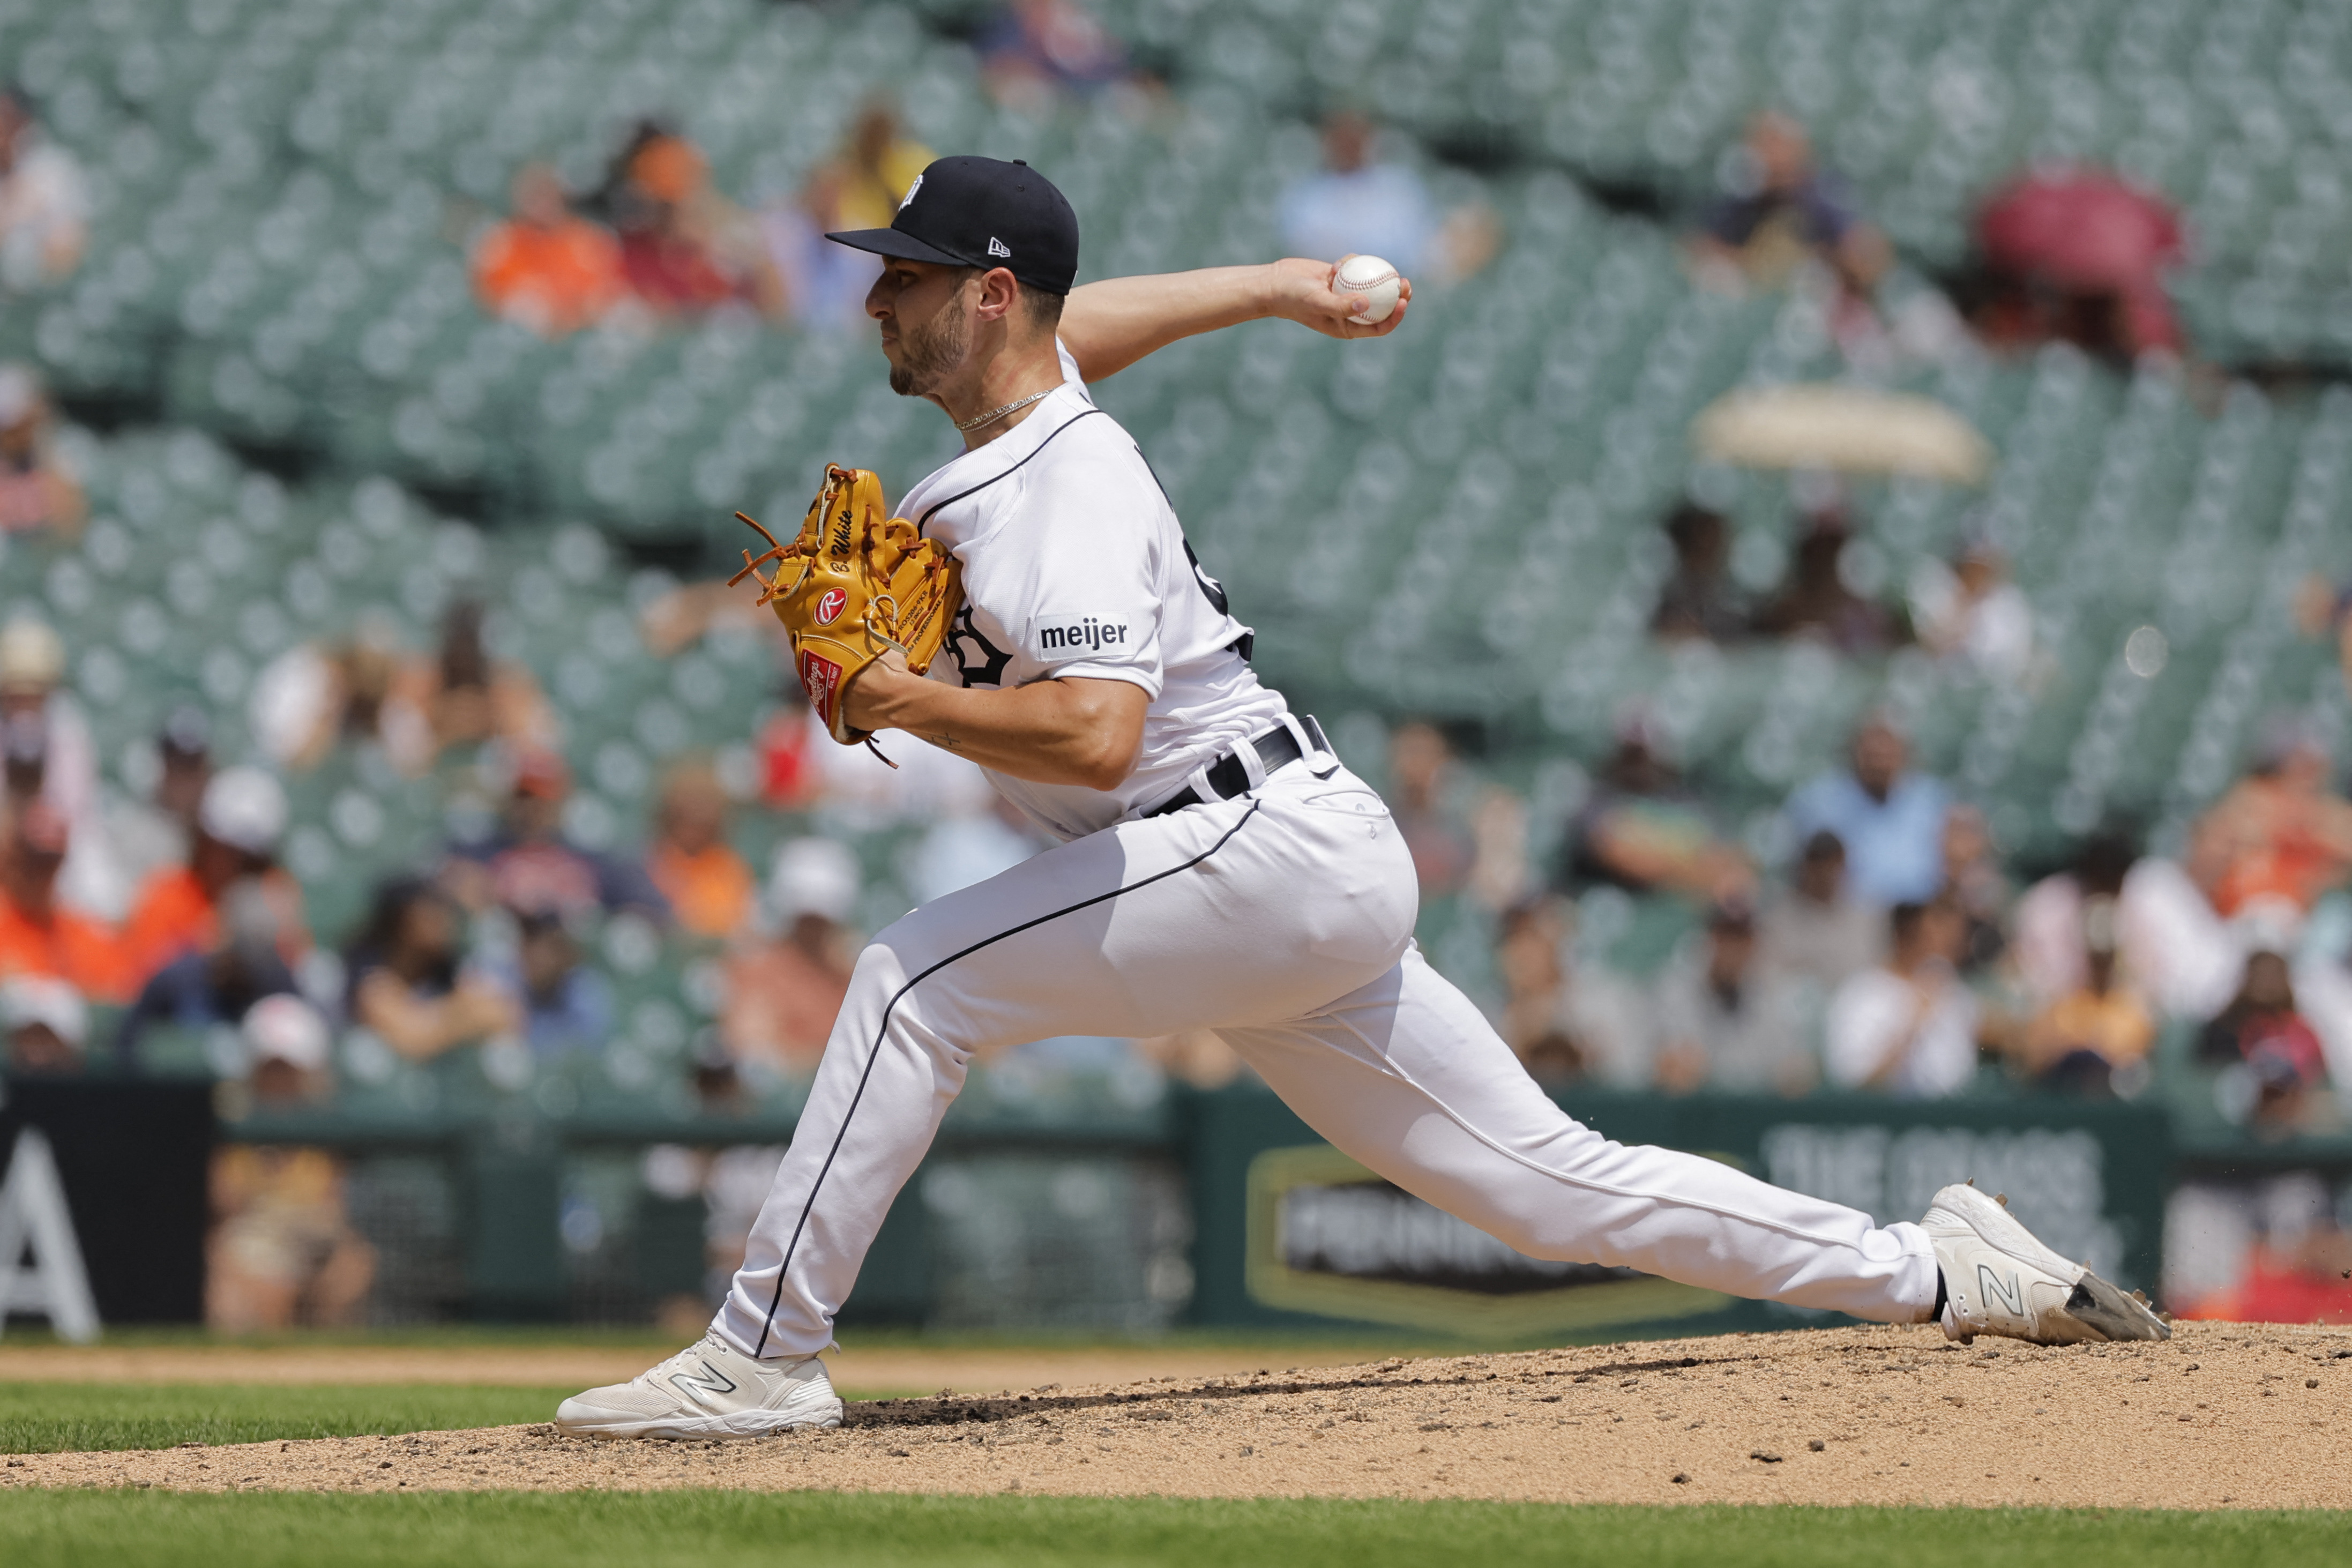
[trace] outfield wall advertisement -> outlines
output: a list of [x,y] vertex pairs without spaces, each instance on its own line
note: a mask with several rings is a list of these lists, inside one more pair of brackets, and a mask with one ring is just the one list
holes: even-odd
[[[1696,1331],[1834,1321],[1833,1316],[1755,1303],[1614,1268],[1531,1258],[1379,1178],[1317,1138],[1270,1094],[1226,1094],[1196,1100],[1190,1142],[1196,1225],[1194,1321],[1234,1325],[1368,1323],[1506,1339]],[[2122,1104],[1949,1101],[1909,1106],[1875,1099],[1820,1098],[1799,1101],[1577,1094],[1563,1100],[1572,1114],[1621,1141],[1654,1142],[1713,1158],[1780,1184],[1863,1209],[1882,1222],[1919,1217],[1937,1187],[1963,1179],[2007,1197],[2015,1212],[2054,1247],[2134,1289],[2156,1286],[2169,1146],[2162,1112]]]

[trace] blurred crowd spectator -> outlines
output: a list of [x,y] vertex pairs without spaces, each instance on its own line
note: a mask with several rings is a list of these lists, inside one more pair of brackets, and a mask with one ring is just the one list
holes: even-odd
[[328,645],[299,644],[276,657],[256,679],[247,707],[255,736],[274,764],[295,773],[315,768],[346,744],[373,745],[403,774],[425,773],[448,751],[496,741],[509,747],[548,748],[559,739],[554,716],[534,679],[525,667],[491,658],[483,641],[481,604],[467,598],[453,605],[444,616],[439,646],[430,656],[404,651],[398,631],[382,616],[362,616],[345,638]]
[[1944,883],[1944,830],[1950,797],[1942,782],[1911,769],[1908,741],[1893,718],[1873,713],[1854,731],[1846,768],[1822,775],[1797,790],[1786,806],[1789,824],[1800,838],[1824,830],[1834,833],[1845,848],[1850,883],[1860,897],[1883,907],[1932,899]]
[[[1849,519],[1832,504],[1806,510],[1784,578],[1760,603],[1731,574],[1729,524],[1719,512],[1685,500],[1668,515],[1664,526],[1675,562],[1652,611],[1651,631],[1664,641],[1730,645],[1752,639],[1814,641],[1848,655],[1878,654],[1906,640],[1911,629],[1898,612],[1853,589],[1847,568],[1854,541]],[[1999,557],[1965,560],[1958,575],[1930,562],[1914,586],[1914,612],[1924,603],[1932,610],[1933,638],[1922,637],[1936,653],[1973,659],[1989,673],[2011,678],[2031,652],[2031,619],[2021,596],[1999,581]]]
[[[1786,864],[1759,866],[1709,827],[1702,795],[1677,787],[1651,726],[1632,714],[1564,833],[1557,892],[1509,908],[1496,923],[1496,1024],[1538,1079],[1753,1093],[1801,1093],[1817,1085],[1920,1099],[1969,1092],[1988,1078],[2053,1094],[2137,1096],[2162,1068],[2165,1039],[2179,1040],[2170,1070],[2215,1073],[2214,1101],[2227,1118],[2276,1130],[2331,1127],[2340,1113],[2328,1089],[2352,1063],[2352,863],[2328,837],[2349,805],[2334,789],[2332,755],[2305,730],[2278,728],[2250,772],[2190,832],[2182,861],[2146,852],[2130,828],[2112,825],[2084,837],[2070,863],[2020,889],[1984,812],[1912,764],[1908,740],[1889,714],[1872,712],[1854,730],[1847,765],[1796,789],[1780,815]],[[1640,956],[1642,916],[1629,923],[1623,909],[1680,910],[1681,940],[1659,961]],[[1636,931],[1631,968],[1614,966],[1611,939],[1579,942],[1580,907],[1605,909],[1610,931]],[[1402,799],[1424,793],[1407,746]]]
[[1698,215],[1686,240],[1695,270],[1702,283],[1730,293],[1795,288],[1816,295],[1825,304],[1829,331],[1851,368],[1866,378],[1883,377],[1905,363],[1945,363],[1967,352],[1968,330],[1959,313],[1938,287],[1901,265],[1885,232],[1863,212],[1856,194],[1845,179],[1820,166],[1807,130],[1791,115],[1769,110],[1751,118],[1740,141],[1725,151],[1717,166],[1718,194]]
[[1759,287],[1779,288],[1808,259],[1826,265],[1850,289],[1867,294],[1888,267],[1891,253],[1884,235],[1862,216],[1855,196],[1843,181],[1817,167],[1809,136],[1795,119],[1767,111],[1751,120],[1743,141],[1726,156],[1721,173],[1722,194],[1706,212],[1694,243],[1705,267],[1738,276]]
[[490,978],[501,987],[519,1016],[520,1037],[533,1058],[542,1059],[598,1051],[613,1038],[618,1016],[610,982],[585,963],[581,945],[562,914],[541,909],[517,917],[514,958],[490,968]]
[[0,89],[0,292],[24,292],[67,277],[79,266],[85,247],[91,205],[88,179],[72,153],[47,139],[27,103],[12,93]]
[[1640,1087],[1650,1079],[1651,1049],[1642,1021],[1642,1001],[1636,989],[1599,963],[1587,963],[1575,950],[1573,919],[1560,900],[1547,898],[1525,902],[1505,912],[1499,926],[1497,965],[1507,993],[1496,1024],[1507,1041],[1539,1083],[1560,1084],[1587,1079],[1621,1087]]
[[2032,613],[2024,593],[2008,575],[2007,559],[1996,545],[1981,538],[1969,541],[1949,564],[1933,557],[1923,558],[1907,588],[1911,623],[1921,645],[1937,657],[1967,665],[1990,680],[2013,683],[2026,677],[2036,653]]
[[1853,537],[1849,520],[1838,510],[1823,507],[1810,513],[1795,547],[1789,572],[1781,587],[1760,606],[1752,621],[1756,634],[1771,638],[1805,638],[1821,642],[1843,654],[1859,656],[1883,652],[1900,639],[1899,629],[1889,609],[1852,588],[1843,567]]
[[2343,884],[2352,870],[2352,805],[2332,786],[2333,758],[2314,737],[2290,725],[2269,735],[2254,770],[2225,794],[2200,823],[2195,855],[2213,906],[2225,918],[2268,910],[2293,922],[2309,910],[2322,893]]
[[[234,1142],[216,1150],[209,1176],[215,1226],[207,1244],[205,1318],[209,1327],[233,1334],[356,1323],[377,1269],[377,1252],[354,1226],[348,1209],[346,1161],[328,1149]],[[226,1086],[237,1112],[298,1110],[322,1101],[331,1088],[331,1026],[313,1006],[294,995],[278,994],[258,1000],[245,1016],[238,1033],[247,1065]]]
[[2157,1033],[2157,1021],[2149,1006],[2120,973],[2116,909],[2110,900],[2085,910],[2083,972],[2078,984],[2044,1005],[2026,1025],[2016,1062],[2025,1078],[2046,1086],[2097,1091],[2114,1087],[2117,1073],[2142,1075]]
[[862,882],[855,857],[836,841],[810,837],[787,841],[777,852],[760,919],[729,955],[728,1003],[719,1027],[733,1057],[775,1075],[802,1075],[813,1070],[846,990],[859,939],[851,924]]
[[1765,961],[1779,969],[1824,988],[1834,988],[1853,974],[1876,963],[1885,946],[1885,921],[1878,909],[1853,894],[1848,885],[1846,849],[1837,833],[1826,827],[1815,829],[1804,838],[1787,887],[1766,907],[1759,923]]
[[109,926],[69,907],[59,896],[58,884],[71,831],[68,818],[47,801],[36,797],[12,810],[0,847],[0,975],[26,976],[64,982],[89,998],[113,1003],[126,1001],[138,977],[124,945]]
[[2248,955],[2240,989],[2228,1005],[2206,1025],[2197,1042],[2200,1059],[2235,1070],[2244,1099],[2243,1112],[2257,1123],[2293,1127],[2305,1121],[2311,1109],[2310,1094],[2328,1080],[2327,1063],[2319,1036],[2298,1005],[2289,959],[2265,945]]
[[271,922],[281,953],[297,957],[309,945],[301,919],[299,885],[275,867],[275,852],[288,825],[289,808],[284,790],[268,773],[243,765],[215,773],[203,788],[185,861],[156,870],[142,884],[121,937],[132,965],[146,975],[183,957],[211,951],[221,939],[221,906],[230,888],[249,883],[272,910]]
[[1958,1092],[1973,1079],[1978,1063],[1979,1003],[1957,972],[1965,936],[1965,919],[1953,902],[1899,902],[1890,910],[1888,952],[1879,964],[1847,978],[1831,1000],[1823,1037],[1824,1068],[1829,1080],[1844,1088],[1877,1089],[1906,1098],[1935,1098]]
[[5,1043],[0,1060],[11,1073],[56,1074],[78,1071],[89,1041],[89,1011],[81,992],[71,981],[54,975],[18,972],[0,982],[0,1043]]
[[1662,589],[1651,621],[1654,633],[1670,640],[1700,640],[1724,644],[1739,641],[1749,633],[1753,607],[1729,571],[1728,523],[1720,513],[1686,500],[1670,515],[1664,526],[1674,554],[1674,569]]
[[975,40],[987,88],[1000,102],[1030,114],[1041,114],[1065,95],[1088,95],[1130,79],[1125,50],[1081,0],[1009,0],[982,28]]
[[350,985],[345,1005],[352,1020],[383,1041],[397,1056],[425,1061],[460,1046],[516,1037],[522,1028],[521,1012],[511,991],[489,977],[463,968],[464,910],[457,900],[426,879],[404,877],[379,888],[368,921],[344,957]]
[[1443,213],[1421,175],[1405,164],[1375,158],[1376,128],[1367,115],[1344,109],[1326,120],[1322,134],[1323,170],[1293,183],[1278,197],[1277,218],[1285,245],[1292,255],[1335,260],[1350,253],[1379,256],[1407,276],[1438,284],[1459,280],[1478,271],[1491,259],[1499,242],[1499,228],[1493,212],[1475,202]]
[[2187,346],[2164,275],[2185,257],[2188,239],[2179,216],[2166,200],[2105,170],[2086,165],[2040,166],[1991,196],[1977,215],[1973,323],[1979,336],[1995,345],[2017,347],[2059,339],[2123,362],[2152,351],[2178,356]]
[[0,362],[0,534],[45,529],[68,536],[79,529],[84,515],[84,499],[79,481],[59,459],[53,441],[50,406],[39,379],[28,366]]
[[562,753],[551,750],[529,747],[513,752],[506,801],[489,830],[481,837],[452,842],[440,881],[465,909],[478,911],[496,906],[525,913],[546,912],[574,919],[599,910],[632,910],[662,921],[669,917],[668,904],[641,863],[579,844],[567,834],[563,824],[564,805],[572,792],[572,773]]
[[783,311],[784,291],[752,218],[713,185],[706,157],[692,141],[657,121],[645,121],[615,163],[605,197],[618,235],[622,272],[637,300],[657,315],[693,315],[734,303],[774,318]]
[[888,226],[911,187],[935,156],[930,149],[904,132],[893,105],[877,99],[863,107],[844,145],[810,173],[795,197],[766,206],[760,216],[761,233],[791,318],[804,328],[837,330],[866,325],[864,300],[875,278],[876,266],[866,255],[824,240],[825,233]]
[[[755,216],[717,188],[702,148],[663,121],[640,120],[596,191],[577,201],[552,165],[534,163],[519,169],[510,187],[508,216],[484,225],[473,239],[469,264],[475,295],[484,310],[552,339],[608,321],[637,329],[732,308],[773,321],[793,317],[808,323],[839,318],[851,303],[849,270],[817,240],[809,215],[829,217],[845,173],[861,169],[854,159],[813,173],[802,200]],[[900,163],[895,142],[883,152],[889,170]],[[870,278],[858,268],[855,294],[860,299]]]
[[513,181],[509,217],[488,229],[476,245],[472,264],[475,287],[486,310],[548,337],[561,337],[602,320],[626,293],[619,243],[611,231],[575,214],[553,167],[533,163],[520,171]]
[[723,939],[744,928],[751,911],[757,885],[751,868],[728,840],[730,802],[716,772],[706,763],[689,762],[673,770],[665,782],[656,813],[654,839],[646,856],[646,871],[682,931],[694,936]]
[[1801,978],[1762,959],[1757,920],[1744,903],[1721,900],[1710,910],[1702,940],[1685,942],[1658,977],[1653,988],[1654,1025],[1657,1040],[1656,1082],[1668,1089],[1685,1091],[1704,1086],[1732,1092],[1801,1094],[1813,1087],[1821,1072],[1809,1040],[1815,1020]]
[[1673,891],[1699,900],[1746,896],[1753,877],[1744,852],[1719,837],[1698,794],[1686,786],[1664,753],[1664,739],[1648,713],[1635,710],[1620,717],[1616,749],[1598,773],[1581,810],[1570,828],[1566,877],[1609,883],[1634,892]]
[[220,898],[214,939],[163,963],[147,980],[122,1021],[117,1038],[117,1055],[125,1067],[138,1068],[142,1038],[159,1026],[194,1032],[239,1025],[264,996],[299,994],[295,974],[285,955],[286,931],[281,907],[257,879],[247,878],[231,884]]

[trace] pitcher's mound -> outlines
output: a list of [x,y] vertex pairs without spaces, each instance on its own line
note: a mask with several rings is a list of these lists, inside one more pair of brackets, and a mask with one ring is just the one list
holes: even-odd
[[1109,1494],[1447,1497],[1559,1501],[1682,1501],[2264,1508],[2352,1506],[2352,1329],[2183,1323],[2168,1343],[2042,1349],[1992,1339],[1954,1347],[1932,1329],[1846,1329],[1255,1373],[852,1404],[845,1428],[731,1445],[572,1441],[546,1426],[132,1453],[24,1456],[0,1469],[0,1484],[330,1489],[754,1488]]

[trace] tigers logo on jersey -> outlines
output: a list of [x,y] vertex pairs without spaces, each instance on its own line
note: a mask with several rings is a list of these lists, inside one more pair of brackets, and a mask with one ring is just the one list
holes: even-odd
[[977,626],[970,604],[961,606],[953,621],[946,647],[955,659],[962,684],[967,688],[1001,686],[1012,656],[994,643]]

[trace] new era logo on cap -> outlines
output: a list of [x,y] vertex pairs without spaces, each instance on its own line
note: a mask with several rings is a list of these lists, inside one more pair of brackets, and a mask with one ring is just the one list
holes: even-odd
[[889,228],[828,234],[827,238],[875,254],[946,266],[1008,268],[1024,286],[1066,296],[1075,282],[1079,240],[1077,219],[1066,198],[1045,178],[1021,161],[1004,162],[975,156],[953,156],[935,161],[911,184]]

